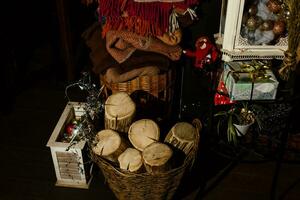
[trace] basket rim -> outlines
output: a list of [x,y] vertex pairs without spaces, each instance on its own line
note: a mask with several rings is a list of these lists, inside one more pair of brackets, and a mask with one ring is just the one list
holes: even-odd
[[[130,85],[135,81],[137,81],[145,79],[145,78],[148,79],[148,82],[152,82],[153,80],[153,78],[157,77],[157,81],[159,84],[161,79],[166,79],[167,82],[167,78],[172,75],[169,73],[172,73],[172,69],[170,69],[168,70],[156,75],[144,75],[133,78],[133,79],[122,82],[112,83],[108,83],[106,80],[106,76],[104,75],[100,75],[100,79],[105,86],[106,87],[111,90],[114,88],[119,88],[119,87],[124,85],[126,86]],[[164,83],[166,88],[158,87],[158,92],[161,92],[165,90],[166,89],[171,88],[174,84],[176,82],[172,81],[171,83]],[[163,78],[164,77],[166,78]]]

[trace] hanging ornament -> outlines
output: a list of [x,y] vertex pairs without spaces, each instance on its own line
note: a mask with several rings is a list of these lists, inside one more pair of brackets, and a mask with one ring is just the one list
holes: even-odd
[[284,56],[285,56],[283,60],[282,64],[279,70],[279,74],[282,79],[286,81],[288,80],[297,67],[296,58],[296,54],[300,41],[300,36],[299,32],[300,22],[299,12],[300,8],[299,0],[290,0],[285,2],[290,12],[289,20],[287,22],[286,27],[287,25],[288,35],[288,49],[285,51]]
[[276,0],[269,0],[266,5],[267,5],[268,9],[272,12],[276,14],[277,12],[278,14],[281,9],[281,3]]
[[249,15],[254,16],[256,15],[258,10],[256,4],[255,6],[254,4],[250,6],[248,10]]
[[73,133],[74,129],[75,131],[76,125],[77,124],[72,123],[68,123],[65,128],[65,131],[68,137],[72,137]]
[[254,31],[256,29],[257,25],[257,21],[256,17],[251,16],[247,21],[246,25],[247,27],[250,31]]
[[195,43],[195,51],[187,49],[183,51],[184,54],[189,57],[193,57],[195,58],[194,67],[198,69],[203,69],[205,65],[212,64],[216,62],[219,57],[219,51],[215,44],[211,42],[207,36],[201,36],[199,37],[198,37]]
[[82,140],[87,141],[89,146],[93,141],[94,137],[96,133],[96,121],[100,121],[104,120],[99,118],[103,117],[104,107],[104,103],[105,101],[101,95],[104,89],[104,84],[99,90],[96,86],[92,81],[91,74],[87,72],[82,72],[82,78],[78,81],[72,84],[68,85],[65,89],[65,94],[69,102],[70,100],[68,94],[68,89],[74,86],[78,86],[82,90],[87,92],[86,102],[84,104],[83,108],[85,112],[80,118],[79,120],[75,120],[65,125],[65,133],[62,142],[66,142],[70,144],[66,149],[67,152],[71,147],[77,143]]
[[272,30],[274,23],[272,20],[268,20],[264,21],[261,25],[261,29],[265,31],[270,30]]
[[290,10],[289,12],[288,10],[284,12],[285,19],[288,20],[289,20],[290,16]]
[[279,20],[275,22],[273,27],[273,31],[275,35],[282,35],[284,33],[286,25],[285,24],[282,20]]

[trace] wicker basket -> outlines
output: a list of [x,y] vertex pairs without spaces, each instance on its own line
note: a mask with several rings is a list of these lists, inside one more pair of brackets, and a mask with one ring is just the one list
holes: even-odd
[[199,130],[201,130],[201,124],[200,120],[196,119],[192,122],[197,129],[197,135],[195,144],[190,153],[186,157],[182,165],[169,171],[156,174],[150,174],[146,172],[138,174],[123,171],[119,168],[115,167],[107,161],[99,156],[96,155],[91,152],[91,156],[94,162],[98,165],[102,172],[111,189],[114,193],[117,198],[121,200],[153,200],[172,199],[177,189],[186,170],[192,166],[197,154],[200,135],[199,134]]
[[134,92],[140,90],[145,91],[156,97],[161,100],[164,101],[170,102],[173,94],[174,80],[174,70],[169,69],[169,71],[158,75],[152,76],[141,76],[129,81],[118,83],[108,83],[105,78],[105,76],[100,76],[100,80],[101,84],[105,86],[105,91],[104,91],[107,97],[109,92],[113,93],[121,91],[128,93],[129,95]]

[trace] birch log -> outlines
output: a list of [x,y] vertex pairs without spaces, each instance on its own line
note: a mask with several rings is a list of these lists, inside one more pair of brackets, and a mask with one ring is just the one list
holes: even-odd
[[143,119],[136,121],[131,124],[131,125],[128,132],[128,137],[133,146],[137,149],[141,151],[143,151],[145,147],[149,145],[154,142],[158,142],[160,135],[160,130],[158,126],[153,120],[147,119]]
[[144,164],[146,171],[152,174],[155,174],[167,171],[171,168],[170,162],[169,162],[171,157],[172,157],[173,152],[169,146],[165,144],[159,142],[155,142],[147,146],[143,152],[142,153]]
[[131,98],[127,93],[123,92],[118,92],[108,97],[105,103],[105,129],[110,129],[115,130],[119,132],[125,132],[127,133],[135,115],[136,108],[135,104]]
[[141,172],[143,164],[141,152],[136,149],[132,148],[128,148],[118,157],[119,165],[120,163],[120,168],[127,171],[134,172],[136,173]]
[[119,155],[125,151],[127,147],[126,143],[120,136],[116,131],[108,129],[107,129],[99,131],[96,135],[95,140],[96,144],[92,149],[94,153],[107,159],[115,163],[118,163],[118,159]]
[[177,148],[181,150],[187,155],[193,147],[196,137],[197,132],[196,128],[189,123],[185,122],[178,122],[173,126],[167,135],[164,141],[164,142],[168,143]]

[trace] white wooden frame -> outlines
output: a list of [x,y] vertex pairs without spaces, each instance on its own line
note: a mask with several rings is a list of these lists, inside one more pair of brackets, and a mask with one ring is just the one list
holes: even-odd
[[[240,33],[243,13],[245,0],[222,0],[222,7],[220,23],[220,28],[218,36],[218,41],[221,41],[222,45],[222,60],[227,61],[239,60],[260,59],[284,59],[284,51],[287,50],[288,44],[287,37],[281,39],[277,44],[273,45],[252,45],[248,44],[247,39],[241,37]],[[224,16],[225,18],[225,24],[224,21]],[[226,9],[223,7],[226,6]]]

